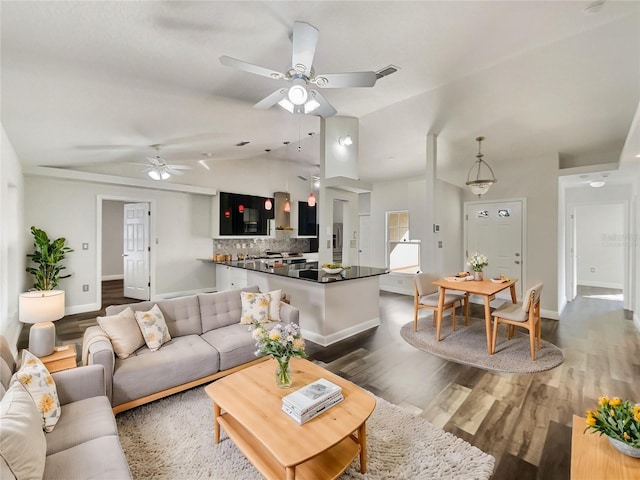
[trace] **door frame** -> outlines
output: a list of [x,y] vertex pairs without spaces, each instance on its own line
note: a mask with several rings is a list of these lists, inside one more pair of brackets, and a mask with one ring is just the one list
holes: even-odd
[[[149,233],[149,244],[151,248],[154,244],[153,239],[156,238],[156,201],[146,197],[124,196],[104,195],[100,194],[96,196],[96,289],[97,295],[96,300],[101,309],[102,287],[102,257],[103,201],[119,201],[129,203],[148,203],[150,212]],[[152,248],[149,255],[149,273],[151,286],[149,292],[150,299],[155,298],[156,259],[155,254],[155,248]]]
[[528,267],[527,228],[527,206],[526,197],[519,197],[517,198],[511,198],[495,200],[481,200],[467,201],[463,203],[463,238],[461,255],[463,260],[462,264],[466,266],[466,255],[468,228],[468,223],[465,218],[468,207],[473,205],[492,204],[498,204],[510,202],[521,202],[521,234],[522,250],[521,254],[522,262],[522,278],[519,279],[521,292],[525,293],[526,289],[528,275],[527,272]]

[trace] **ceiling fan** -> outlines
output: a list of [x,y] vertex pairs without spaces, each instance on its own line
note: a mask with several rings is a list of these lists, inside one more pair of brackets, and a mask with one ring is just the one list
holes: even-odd
[[157,144],[151,146],[156,149],[157,153],[156,157],[147,157],[146,159],[148,163],[143,165],[148,167],[143,171],[146,173],[154,180],[167,180],[172,174],[177,176],[185,174],[180,170],[187,170],[192,168],[189,166],[168,164],[166,160],[161,157],[159,152],[161,145]]
[[249,63],[227,56],[221,56],[220,61],[223,65],[277,80],[287,80],[292,86],[279,88],[254,105],[254,108],[267,109],[277,104],[291,113],[311,114],[326,118],[334,115],[338,112],[318,91],[308,87],[332,88],[371,87],[375,85],[377,78],[377,73],[372,71],[360,72],[321,74],[316,74],[312,65],[318,39],[319,31],[313,26],[305,22],[295,22],[292,37],[292,60],[290,69],[285,73]]

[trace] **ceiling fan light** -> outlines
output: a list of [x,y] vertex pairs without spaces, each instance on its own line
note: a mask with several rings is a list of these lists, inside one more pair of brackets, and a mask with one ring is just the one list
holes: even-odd
[[314,111],[319,107],[320,107],[320,103],[318,101],[313,98],[312,98],[307,102],[305,103],[304,108],[304,113],[306,114],[310,113]]
[[283,108],[291,113],[294,113],[294,108],[295,108],[294,104],[289,101],[288,99],[284,98],[278,102],[278,106],[279,105]]
[[157,168],[158,169],[153,169],[148,171],[148,173],[149,177],[156,181],[165,180],[169,178],[170,174],[167,172],[161,169]]
[[289,88],[287,96],[290,102],[294,105],[304,105],[308,98],[308,93],[305,87],[306,82],[302,79],[293,79],[293,85]]

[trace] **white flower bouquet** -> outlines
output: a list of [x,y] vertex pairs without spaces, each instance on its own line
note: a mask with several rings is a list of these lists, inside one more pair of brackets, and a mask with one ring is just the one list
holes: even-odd
[[479,254],[478,252],[474,252],[467,260],[467,262],[471,267],[473,271],[478,272],[482,272],[485,267],[488,266],[488,260],[485,254]]

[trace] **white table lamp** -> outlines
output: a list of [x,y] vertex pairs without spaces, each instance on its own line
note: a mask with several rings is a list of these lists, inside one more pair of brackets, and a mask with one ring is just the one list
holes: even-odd
[[45,290],[41,291],[31,291],[21,294],[19,298],[19,320],[23,323],[33,324],[30,330],[28,351],[39,357],[50,355],[54,351],[55,341],[55,328],[52,322],[64,317],[65,309],[65,292],[61,290]]

